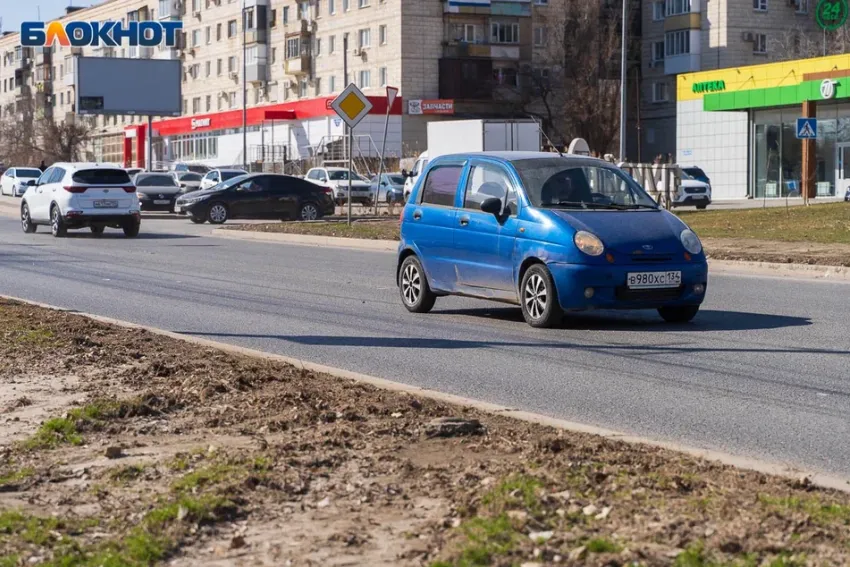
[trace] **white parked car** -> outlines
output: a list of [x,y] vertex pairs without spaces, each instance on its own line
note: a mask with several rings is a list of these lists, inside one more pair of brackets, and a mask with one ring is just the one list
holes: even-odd
[[693,176],[684,169],[681,169],[681,183],[678,191],[672,200],[672,206],[696,206],[697,209],[705,209],[711,202],[711,187],[709,183],[699,180]]
[[[332,188],[333,197],[337,204],[342,205],[348,201],[349,172],[347,168],[331,167],[311,168],[306,174],[305,179],[319,185]],[[351,181],[351,198],[354,203],[371,204],[372,198],[371,184],[369,180],[354,172]]]
[[420,154],[415,163],[412,170],[408,173],[407,173],[404,185],[403,196],[404,201],[407,202],[420,173],[425,169],[429,161],[429,155],[427,151]]
[[212,169],[203,176],[200,185],[200,190],[205,190],[210,188],[223,182],[242,175],[248,175],[247,171],[240,169]]
[[22,196],[26,190],[28,182],[39,178],[42,172],[38,168],[18,167],[9,167],[0,178],[0,194],[7,195],[15,197]]
[[62,238],[69,229],[89,228],[94,235],[101,235],[106,227],[121,228],[127,237],[137,237],[140,227],[140,208],[136,190],[126,170],[107,165],[92,163],[57,163],[45,170],[38,180],[30,181],[21,202],[21,222],[24,233],[34,233],[39,225],[50,225],[53,236]]

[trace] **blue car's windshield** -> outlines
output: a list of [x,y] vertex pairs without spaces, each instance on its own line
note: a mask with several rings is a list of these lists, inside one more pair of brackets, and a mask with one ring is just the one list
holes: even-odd
[[534,207],[546,208],[619,209],[658,208],[656,202],[628,175],[618,168],[595,164],[594,162],[572,162],[559,157],[552,158],[520,160],[512,162],[521,178],[529,199]]

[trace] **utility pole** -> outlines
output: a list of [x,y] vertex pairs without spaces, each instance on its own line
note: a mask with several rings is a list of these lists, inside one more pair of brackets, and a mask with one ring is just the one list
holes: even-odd
[[[352,221],[352,184],[353,166],[352,162],[353,150],[353,129],[346,124],[346,131],[348,143],[348,181],[347,204],[347,225],[350,226]],[[344,83],[346,89],[348,85],[348,34],[346,33],[343,38],[344,66]]]
[[247,84],[246,80],[247,62],[246,58],[247,52],[247,13],[245,4],[245,0],[242,0],[242,26],[243,30],[242,37],[242,89],[243,93],[242,112],[242,141],[243,169],[247,170],[248,159],[247,152]]
[[621,85],[620,92],[621,96],[620,105],[620,132],[619,157],[621,161],[624,161],[626,156],[626,114],[627,86],[627,75],[626,71],[627,67],[627,16],[628,12],[627,5],[628,0],[623,0],[622,10],[621,47]]

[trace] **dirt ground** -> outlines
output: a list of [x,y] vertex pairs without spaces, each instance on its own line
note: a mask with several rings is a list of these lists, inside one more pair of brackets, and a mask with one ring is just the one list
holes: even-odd
[[0,566],[268,565],[459,566],[618,565],[741,566],[842,565],[850,564],[850,494],[818,490],[807,484],[726,467],[673,452],[563,432],[314,373],[270,361],[237,356],[142,331],[112,327],[77,315],[0,301]]

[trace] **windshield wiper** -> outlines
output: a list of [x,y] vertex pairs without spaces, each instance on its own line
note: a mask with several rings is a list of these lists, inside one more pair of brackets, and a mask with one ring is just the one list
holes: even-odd
[[641,204],[624,205],[620,204],[612,203],[575,202],[569,201],[563,201],[561,202],[541,205],[542,208],[569,207],[573,207],[585,209],[602,209],[625,210],[631,210],[643,208],[656,209],[657,207],[651,205]]

